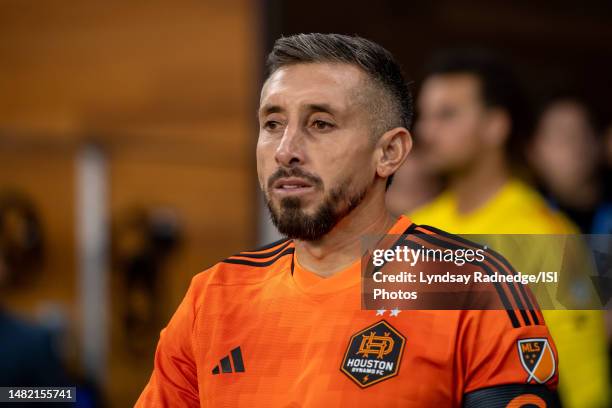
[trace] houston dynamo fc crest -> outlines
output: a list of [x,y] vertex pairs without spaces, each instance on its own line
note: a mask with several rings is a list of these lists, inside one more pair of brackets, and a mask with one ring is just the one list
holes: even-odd
[[397,375],[406,339],[386,321],[382,320],[362,330],[351,337],[340,369],[358,385],[364,388]]
[[552,378],[556,370],[555,359],[551,346],[546,338],[531,338],[519,340],[517,344],[521,363],[528,374],[526,383],[537,383],[542,384]]

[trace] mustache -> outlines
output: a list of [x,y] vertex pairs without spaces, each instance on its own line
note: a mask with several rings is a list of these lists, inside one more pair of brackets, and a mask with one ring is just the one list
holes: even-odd
[[267,185],[271,189],[276,181],[281,178],[296,177],[304,179],[308,181],[315,187],[322,187],[323,183],[322,179],[313,174],[307,172],[298,167],[288,169],[284,168],[279,168],[269,177]]

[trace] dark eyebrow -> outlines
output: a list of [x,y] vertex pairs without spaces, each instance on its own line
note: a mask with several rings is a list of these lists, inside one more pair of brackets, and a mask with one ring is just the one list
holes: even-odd
[[[336,116],[337,110],[330,105],[325,103],[319,104],[308,104],[306,107],[309,112],[322,112],[331,114]],[[285,111],[281,106],[277,105],[267,105],[261,106],[258,112],[258,115],[267,115],[275,113],[281,113]]]
[[278,113],[283,112],[283,110],[280,106],[276,105],[270,105],[268,104],[261,107],[260,108],[258,114],[268,115],[269,114]]
[[323,103],[325,104],[311,104],[307,105],[308,110],[312,112],[321,112],[328,113],[334,115],[337,113],[336,109],[332,108],[331,105],[327,104]]

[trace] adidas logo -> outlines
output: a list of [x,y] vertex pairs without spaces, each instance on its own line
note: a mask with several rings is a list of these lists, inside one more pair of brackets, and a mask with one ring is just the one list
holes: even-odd
[[[236,373],[245,371],[242,355],[240,347],[232,349],[229,356],[226,356],[221,359],[219,364],[213,368],[212,373],[214,375],[221,373]],[[230,361],[230,355],[231,357],[231,364]]]

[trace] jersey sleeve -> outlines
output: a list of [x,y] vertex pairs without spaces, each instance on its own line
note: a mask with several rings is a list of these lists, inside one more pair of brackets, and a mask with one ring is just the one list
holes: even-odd
[[543,385],[523,384],[509,384],[480,389],[469,393],[464,396],[462,408],[505,408],[512,407],[516,408],[523,407],[550,408],[559,408],[561,405],[557,394]]
[[198,392],[198,385],[196,368],[192,343],[192,332],[195,320],[196,306],[194,277],[186,295],[168,324],[161,332],[155,355],[153,372],[149,380],[135,406],[140,408],[149,407],[167,407],[171,406],[194,407],[200,407]]
[[[555,391],[558,380],[558,361],[557,352],[552,338],[539,311],[536,312],[538,317],[537,322],[530,320],[524,321],[517,317],[514,323],[509,317],[509,313],[521,313],[515,310],[484,310],[467,312],[460,343],[459,364],[463,368],[464,388],[464,395],[485,388],[511,384],[541,385]],[[520,322],[517,328],[516,321]]]

